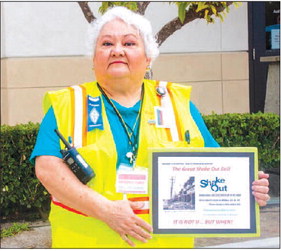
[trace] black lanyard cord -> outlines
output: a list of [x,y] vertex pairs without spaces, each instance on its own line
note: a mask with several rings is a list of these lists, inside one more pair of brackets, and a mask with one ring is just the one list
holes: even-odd
[[[129,142],[133,149],[132,149],[135,155],[137,148],[137,135],[134,134],[134,131],[138,121],[140,119],[140,115],[141,113],[144,93],[144,89],[142,85],[141,102],[141,106],[138,113],[135,123],[132,128],[125,122],[122,116],[116,107],[113,103],[109,98],[102,88],[99,84],[97,84],[99,89],[110,105],[111,105],[115,112],[126,134],[128,138]],[[132,138],[133,136],[133,140],[132,142]]]

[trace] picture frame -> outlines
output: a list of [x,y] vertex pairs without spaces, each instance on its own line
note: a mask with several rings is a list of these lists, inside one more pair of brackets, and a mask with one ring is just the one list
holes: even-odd
[[218,148],[150,148],[150,158],[151,162],[149,188],[150,197],[151,219],[154,234],[165,235],[184,235],[209,237],[220,236],[243,236],[251,237],[260,235],[260,229],[259,208],[251,191],[252,183],[258,176],[258,163],[257,148],[253,147],[222,147]]

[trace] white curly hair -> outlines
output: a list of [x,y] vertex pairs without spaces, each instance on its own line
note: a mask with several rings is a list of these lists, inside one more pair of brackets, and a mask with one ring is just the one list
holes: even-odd
[[150,21],[143,16],[132,11],[124,7],[118,6],[119,7],[114,7],[108,10],[105,14],[100,17],[96,19],[90,24],[88,32],[89,44],[88,46],[91,52],[91,56],[95,54],[96,42],[102,28],[105,24],[115,19],[120,19],[126,23],[135,27],[139,31],[144,43],[145,51],[147,57],[152,61],[158,57],[159,53],[158,45],[154,36],[153,37],[152,29]]

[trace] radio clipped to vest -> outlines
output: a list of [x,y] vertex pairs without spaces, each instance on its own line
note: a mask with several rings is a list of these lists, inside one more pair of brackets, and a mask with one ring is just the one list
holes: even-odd
[[70,169],[83,184],[87,184],[95,175],[94,171],[92,169],[82,157],[78,152],[75,147],[72,147],[69,143],[56,128],[55,131],[58,136],[62,141],[64,144],[66,148],[65,150],[61,150],[62,156],[63,154],[63,159]]

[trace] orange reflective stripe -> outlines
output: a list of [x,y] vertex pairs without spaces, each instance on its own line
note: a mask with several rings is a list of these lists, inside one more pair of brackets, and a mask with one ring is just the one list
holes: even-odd
[[52,203],[65,209],[71,212],[82,215],[86,217],[88,217],[87,215],[79,211],[65,205],[61,203],[53,197],[51,195],[51,199]]
[[142,209],[136,209],[132,211],[136,214],[149,214],[150,210],[149,209],[149,197],[132,197],[134,198],[129,198],[127,199],[133,202],[144,202],[144,205]]
[[148,196],[146,197],[137,197],[129,198],[127,199],[134,202],[135,201],[149,201],[149,197]]
[[149,209],[144,209],[146,210],[134,210],[132,211],[136,214],[149,214],[150,210],[149,212]]
[[173,141],[172,138],[172,136],[170,128],[165,128],[165,130],[167,134],[168,141]]
[[[52,203],[65,209],[71,212],[82,215],[86,217],[88,217],[89,216],[79,211],[67,206],[60,202],[52,196],[51,195],[51,199]],[[139,201],[143,202],[147,202],[149,201],[149,197],[136,197],[134,198],[129,198],[128,200],[135,202]],[[136,214],[149,214],[149,209],[147,208],[143,209],[138,209],[132,211]],[[146,203],[144,206],[145,207],[147,207]]]

